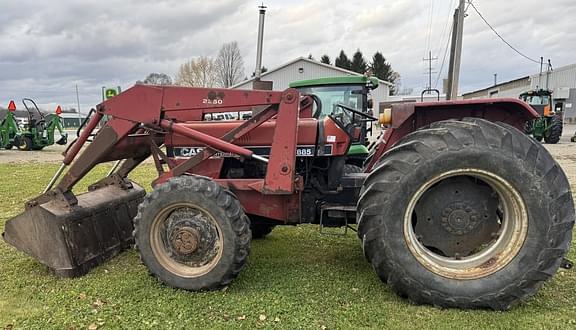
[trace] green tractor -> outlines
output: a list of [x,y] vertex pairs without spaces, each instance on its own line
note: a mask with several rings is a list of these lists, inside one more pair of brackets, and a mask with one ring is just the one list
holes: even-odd
[[543,89],[538,89],[525,92],[520,95],[520,98],[531,106],[540,116],[539,118],[526,122],[525,129],[525,133],[532,136],[538,141],[544,140],[545,143],[554,144],[558,143],[561,137],[563,128],[563,112],[559,109],[552,109],[552,91]]
[[7,114],[0,123],[0,148],[10,150],[15,144],[15,139],[19,132],[18,124],[14,115],[16,108],[14,101],[10,101]]
[[[63,129],[61,118],[60,119],[61,109],[59,105],[55,114],[50,114],[46,116],[41,112],[34,101],[26,98],[22,100],[23,103],[28,113],[28,123],[21,132],[17,136],[18,148],[25,151],[36,150],[40,150],[55,143],[61,145],[67,145],[67,134]],[[56,142],[54,137],[56,128],[59,132],[61,138]]]
[[[347,114],[347,111],[338,111],[339,107],[345,106],[361,112],[371,114],[373,106],[370,91],[378,87],[379,81],[375,77],[357,76],[343,76],[339,77],[331,77],[296,81],[289,84],[289,87],[294,88],[305,94],[309,94],[317,96],[320,100],[321,107],[316,109],[313,115],[316,118],[321,118],[336,113],[340,113]],[[354,165],[347,167],[348,171],[359,171],[369,154],[367,134],[372,134],[372,126],[370,122],[366,120],[366,125],[352,138],[353,142],[349,149],[346,161],[348,165]]]

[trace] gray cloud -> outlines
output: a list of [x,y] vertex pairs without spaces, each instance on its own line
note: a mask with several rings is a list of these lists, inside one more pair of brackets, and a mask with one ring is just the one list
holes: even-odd
[[[181,62],[196,56],[215,55],[223,42],[238,40],[245,62],[247,76],[254,70],[258,2],[235,0],[201,1],[147,0],[74,1],[70,0],[32,1],[2,1],[0,11],[0,106],[12,99],[31,97],[48,108],[60,103],[68,107],[75,104],[74,86],[79,85],[83,110],[98,103],[102,85],[128,87],[151,72],[164,72],[174,76]],[[297,57],[312,54],[317,58],[326,53],[333,59],[342,48],[350,56],[359,47],[368,59],[376,51],[381,51],[401,75],[403,86],[419,91],[425,86],[425,64],[421,59],[427,55],[430,3],[434,4],[429,45],[434,55],[441,59],[433,65],[439,71],[455,0],[337,1],[324,0],[310,1],[295,1],[269,0],[266,21],[264,63],[269,69]],[[506,39],[531,57],[550,57],[556,67],[575,62],[576,30],[576,3],[572,0],[551,0],[544,3],[534,0],[485,1],[475,0],[475,4]],[[473,11],[469,10],[465,25],[464,49],[462,61],[461,90],[465,91],[488,86],[492,81],[494,73],[498,73],[500,82],[536,72],[539,66],[520,57],[507,47],[490,31]]]

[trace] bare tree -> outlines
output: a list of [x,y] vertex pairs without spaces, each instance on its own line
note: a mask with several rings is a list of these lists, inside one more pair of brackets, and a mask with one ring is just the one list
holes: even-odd
[[151,73],[143,80],[145,81],[138,81],[135,83],[139,84],[160,85],[172,85],[172,78],[166,74],[162,73]]
[[228,88],[240,82],[245,75],[244,72],[244,64],[237,42],[234,41],[229,43],[225,43],[220,49],[216,61],[216,69],[218,81],[221,87]]
[[217,78],[216,68],[214,58],[203,56],[186,62],[181,65],[176,78],[176,84],[181,86],[212,87],[216,84]]

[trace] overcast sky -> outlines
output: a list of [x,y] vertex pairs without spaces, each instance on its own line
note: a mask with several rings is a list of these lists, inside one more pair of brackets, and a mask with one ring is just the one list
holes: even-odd
[[[222,43],[236,40],[240,46],[248,76],[254,70],[259,1],[229,0],[108,0],[49,0],[0,0],[0,105],[6,107],[9,100],[31,97],[47,109],[59,104],[69,107],[76,104],[75,85],[79,87],[82,112],[100,101],[101,86],[119,86],[126,89],[152,72],[164,72],[174,77],[181,62],[197,56],[208,55],[215,56]],[[423,60],[429,50],[440,59],[432,64],[436,72],[440,70],[452,17],[457,0],[301,1],[268,0],[264,42],[263,65],[273,68],[300,56],[327,54],[333,59],[342,48],[350,57],[357,48],[361,49],[368,60],[375,51],[381,51],[401,76],[403,88],[413,88],[417,94],[427,85],[426,64]],[[504,1],[474,0],[474,4],[502,36],[528,56],[551,58],[553,66],[558,67],[576,62],[576,0],[510,0]],[[493,74],[497,73],[500,82],[539,72],[539,66],[517,55],[494,35],[470,7],[465,21],[460,92],[489,86],[493,81]],[[447,72],[447,59],[442,72]],[[433,74],[433,87],[437,75]]]

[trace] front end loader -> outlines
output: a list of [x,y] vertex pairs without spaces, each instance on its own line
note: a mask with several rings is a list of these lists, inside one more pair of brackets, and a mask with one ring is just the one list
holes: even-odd
[[[554,275],[569,249],[574,218],[574,208],[569,183],[561,168],[541,145],[521,132],[524,122],[537,117],[535,111],[517,99],[500,99],[404,104],[382,110],[377,118],[349,104],[337,103],[328,115],[318,119],[312,114],[323,107],[321,99],[290,88],[282,92],[138,85],[98,105],[80,137],[68,148],[61,166],[42,194],[27,202],[23,213],[5,222],[4,240],[49,267],[59,276],[70,277],[78,276],[134,244],[150,273],[168,286],[194,291],[219,289],[229,284],[240,272],[249,256],[253,225],[268,226],[308,223],[357,229],[365,255],[379,277],[399,294],[415,302],[447,307],[505,309],[536,292],[542,283]],[[360,139],[367,120],[388,126],[359,174],[345,171],[349,147]],[[130,172],[151,156],[158,174],[149,193],[127,178]],[[97,163],[116,162],[109,174],[89,187],[87,193],[75,194],[72,189]],[[231,113],[235,119],[248,112],[247,120],[209,121],[213,114]],[[82,148],[104,115],[110,118],[86,147]]]

